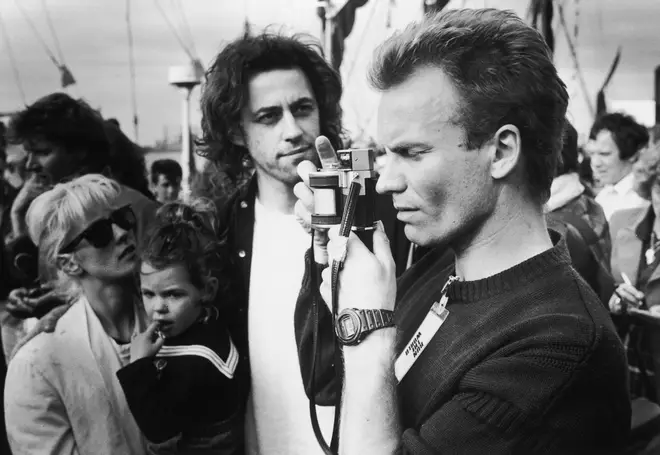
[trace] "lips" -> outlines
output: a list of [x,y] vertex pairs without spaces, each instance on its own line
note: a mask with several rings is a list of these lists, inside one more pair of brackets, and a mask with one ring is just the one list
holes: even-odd
[[293,156],[305,153],[311,149],[311,145],[304,145],[306,146],[301,146],[297,147],[286,153],[281,156],[285,156],[283,157]]
[[135,246],[131,245],[127,247],[126,247],[119,256],[119,259],[122,259],[130,255],[134,254],[136,250]]

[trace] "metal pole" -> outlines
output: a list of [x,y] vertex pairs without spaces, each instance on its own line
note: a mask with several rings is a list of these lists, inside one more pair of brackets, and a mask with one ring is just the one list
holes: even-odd
[[332,45],[333,25],[332,6],[330,0],[328,0],[324,6],[325,10],[325,23],[324,46],[324,51],[327,61],[332,65]]
[[191,184],[190,179],[190,152],[191,148],[190,119],[190,113],[189,104],[192,89],[184,87],[183,92],[184,97],[182,107],[183,107],[182,126],[182,148],[180,161],[183,173],[182,174],[182,198],[184,201],[188,200],[190,193],[190,188]]

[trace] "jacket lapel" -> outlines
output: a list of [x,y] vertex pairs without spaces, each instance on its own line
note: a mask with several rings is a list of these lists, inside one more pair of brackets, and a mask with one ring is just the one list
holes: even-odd
[[642,246],[642,242],[636,235],[634,227],[625,227],[619,231],[615,240],[616,246],[614,253],[614,258],[612,262],[614,279],[617,283],[623,282],[622,273],[625,273],[635,285],[637,281],[637,277]]

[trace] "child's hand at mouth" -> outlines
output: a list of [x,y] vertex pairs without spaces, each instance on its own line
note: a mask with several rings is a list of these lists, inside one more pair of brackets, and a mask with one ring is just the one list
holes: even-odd
[[131,363],[142,358],[155,356],[164,343],[165,339],[164,335],[158,330],[159,326],[158,322],[154,321],[148,327],[145,331],[139,334],[135,335],[131,342],[130,355]]

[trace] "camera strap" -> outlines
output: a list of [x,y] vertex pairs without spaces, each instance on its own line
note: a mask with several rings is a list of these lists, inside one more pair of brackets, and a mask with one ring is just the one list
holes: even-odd
[[[313,358],[311,368],[310,401],[310,417],[314,433],[321,448],[326,455],[337,455],[339,450],[339,437],[342,396],[344,375],[342,349],[336,337],[333,338],[335,378],[337,382],[335,406],[335,412],[331,442],[329,446],[325,440],[319,426],[315,400],[316,389],[315,385],[316,361],[320,356],[318,338],[319,327],[318,314],[318,300],[314,293],[312,299],[314,321],[313,344]],[[357,180],[353,180],[350,185],[343,212],[338,235],[348,238],[351,231],[361,185]],[[339,275],[346,255],[345,251],[340,260],[333,260],[331,274],[332,318],[333,330],[338,311]],[[315,270],[312,274],[312,284],[314,290],[318,289]],[[312,264],[316,264],[313,255],[314,240],[312,234]]]

